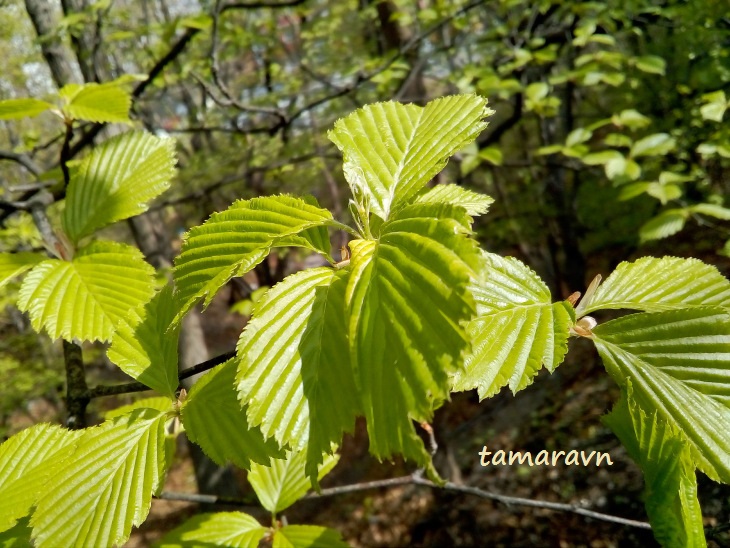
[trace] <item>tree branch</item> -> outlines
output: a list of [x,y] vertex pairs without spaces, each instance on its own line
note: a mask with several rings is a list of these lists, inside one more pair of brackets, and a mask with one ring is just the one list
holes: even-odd
[[36,176],[39,176],[43,171],[31,158],[24,154],[19,154],[8,151],[0,150],[0,160],[8,160],[13,161],[23,166],[31,173]]

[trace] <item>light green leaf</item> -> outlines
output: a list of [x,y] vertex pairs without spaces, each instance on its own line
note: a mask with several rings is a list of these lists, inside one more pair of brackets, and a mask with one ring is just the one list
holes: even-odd
[[474,242],[466,237],[464,223],[456,220],[458,213],[452,206],[433,204],[413,204],[383,226],[379,240],[357,240],[350,242],[352,270],[347,290],[347,298],[350,314],[349,330],[351,351],[356,380],[361,393],[369,433],[371,453],[379,458],[387,458],[398,452],[424,466],[430,464],[430,458],[414,429],[412,420],[429,421],[435,406],[448,396],[449,377],[461,364],[469,340],[462,323],[471,319],[474,311],[473,300],[467,288],[478,260]]
[[356,417],[361,411],[350,360],[346,328],[345,295],[347,272],[324,268],[315,268],[291,275],[268,292],[256,306],[253,317],[242,334],[238,344],[238,374],[236,380],[242,402],[248,405],[248,417],[251,424],[260,426],[266,437],[274,437],[281,446],[287,445],[294,450],[308,449],[307,474],[316,478],[317,465],[322,462],[322,454],[330,451],[332,444],[340,444],[344,432],[353,432]]
[[668,423],[686,438],[698,467],[716,481],[730,482],[730,406],[730,316],[725,309],[707,307],[652,313],[632,314],[593,328],[593,339],[608,372],[622,388],[631,382],[636,403],[646,413]]
[[16,521],[30,513],[38,498],[44,491],[47,483],[63,464],[73,450],[80,434],[78,431],[70,431],[55,425],[39,424],[21,431],[0,445],[0,532],[9,529],[15,525]]
[[612,117],[612,120],[615,125],[620,127],[625,126],[633,130],[640,129],[651,124],[651,119],[643,115],[634,109],[627,109]]
[[682,196],[682,191],[679,186],[671,184],[664,185],[659,183],[650,183],[645,190],[647,194],[659,200],[664,206],[668,201],[677,199]]
[[622,186],[618,198],[621,201],[626,201],[641,195],[647,192],[650,187],[652,183],[644,182],[634,183]]
[[622,154],[614,150],[606,150],[599,152],[586,154],[586,155],[580,158],[582,162],[587,165],[604,165],[613,160],[625,160]]
[[697,497],[696,477],[689,449],[680,433],[654,414],[648,415],[633,402],[631,382],[627,379],[626,389],[622,390],[621,398],[610,414],[602,419],[612,429],[644,472],[645,488],[644,501],[654,535],[663,546],[706,547],[701,509]]
[[20,275],[27,271],[46,258],[45,256],[38,253],[28,252],[20,252],[16,253],[0,253],[0,289],[15,277]]
[[314,240],[306,234],[307,229],[326,227],[333,221],[330,212],[300,199],[284,195],[237,201],[225,211],[213,214],[203,225],[195,227],[186,234],[181,253],[176,260],[174,276],[181,300],[183,315],[200,297],[205,297],[204,305],[208,305],[218,290],[234,276],[240,276],[252,269],[265,258],[274,246],[300,245],[329,256],[329,241]]
[[77,546],[110,546],[125,543],[133,526],[141,525],[149,511],[152,495],[161,487],[165,472],[165,424],[168,415],[149,409],[142,409],[85,431],[74,455],[63,468],[51,477],[45,487],[45,494],[39,501],[31,520],[34,539],[38,547]]
[[154,269],[145,262],[140,251],[132,246],[106,241],[97,241],[78,251],[72,262],[53,259],[41,262],[26,276],[19,291],[18,308],[29,313],[35,331],[45,328],[52,339],[110,340],[119,322],[129,319],[131,313],[150,299],[154,293]]
[[579,317],[600,309],[618,309],[622,308],[655,312],[705,306],[720,306],[730,308],[730,282],[716,268],[697,259],[689,258],[665,257],[661,258],[645,257],[632,262],[621,262],[610,276],[601,284],[588,301],[582,300],[575,311]]
[[69,118],[100,123],[131,123],[128,113],[131,106],[131,95],[116,83],[99,84],[94,82],[81,85],[72,84],[61,89],[59,94],[68,101],[63,110]]
[[88,156],[74,172],[69,185],[62,219],[64,231],[74,243],[82,238],[111,223],[131,217],[147,210],[148,202],[169,188],[175,164],[174,139],[160,138],[144,132],[135,131],[126,133],[108,140]]
[[172,285],[168,285],[147,303],[141,312],[142,317],[135,322],[123,323],[115,333],[107,353],[108,358],[134,379],[173,399],[178,387],[178,343],[180,324],[174,324],[173,320],[178,310],[177,302],[173,294]]
[[639,235],[642,242],[668,237],[682,230],[684,226],[688,213],[685,209],[670,209],[662,212],[658,215],[648,221],[640,228]]
[[650,55],[635,58],[635,62],[636,68],[646,73],[664,75],[666,70],[666,61],[661,57]]
[[480,150],[478,154],[479,157],[495,165],[500,166],[503,164],[503,154],[502,150],[493,146],[489,146],[491,147],[486,147]]
[[221,466],[231,462],[241,468],[249,470],[252,462],[267,464],[271,458],[284,458],[284,453],[273,440],[265,440],[259,428],[251,426],[247,418],[247,410],[239,404],[235,387],[236,364],[233,359],[207,373],[194,384],[181,409],[182,419],[188,438],[200,446],[209,457]]
[[171,398],[163,396],[156,396],[137,400],[132,403],[116,408],[104,413],[104,420],[107,421],[121,416],[129,414],[139,409],[151,409],[163,412],[171,412],[174,410]]
[[548,95],[550,88],[548,84],[543,82],[536,82],[528,85],[525,89],[525,96],[527,100],[534,103],[538,102],[543,99]]
[[249,515],[241,512],[221,512],[219,513],[208,513],[197,515],[164,536],[156,546],[158,548],[184,548],[194,546],[206,546],[226,548],[258,548],[260,541],[270,529],[262,526],[256,519]]
[[723,220],[730,220],[730,209],[716,204],[706,203],[702,203],[691,206],[689,210],[695,213],[706,215]]
[[550,293],[544,283],[532,270],[516,259],[483,252],[484,265],[479,277],[472,285],[472,291],[477,304],[478,316],[468,324],[468,332],[472,339],[472,352],[466,357],[463,369],[458,370],[454,376],[454,390],[460,391],[478,388],[480,400],[492,396],[507,384],[514,394],[531,384],[535,375],[543,365],[551,372],[561,363],[567,350],[569,331],[574,319],[572,306],[568,302],[551,303]]
[[700,112],[703,119],[718,122],[722,122],[724,114],[728,107],[728,103],[715,102],[704,105],[700,108]]
[[592,136],[593,132],[588,130],[584,128],[577,128],[569,133],[566,139],[566,146],[571,147],[585,142],[589,140]]
[[328,136],[343,153],[345,177],[362,209],[369,205],[371,211],[384,220],[388,219],[392,208],[409,202],[446,164],[450,156],[474,139],[488,125],[482,120],[493,112],[486,107],[486,99],[473,95],[457,95],[437,99],[422,107],[391,102],[367,105],[337,122]]
[[[305,472],[305,464],[308,456],[304,450],[299,452],[287,452],[286,459],[272,459],[270,466],[258,464],[252,464],[248,478],[262,505],[274,515],[279,513],[293,504],[307,493],[313,486]],[[317,477],[320,480],[333,469],[339,459],[339,455],[326,455],[318,469]]]
[[343,541],[339,532],[333,529],[319,526],[299,525],[288,525],[276,531],[274,535],[272,548],[347,548],[348,544]]
[[52,104],[44,101],[32,98],[22,98],[18,99],[8,99],[0,101],[0,120],[18,119],[24,117],[34,117],[49,109],[54,108]]
[[635,142],[631,148],[631,157],[636,158],[643,156],[665,155],[675,149],[676,143],[675,139],[666,133],[656,133],[643,138]]
[[485,214],[494,200],[489,196],[472,191],[455,184],[440,184],[433,187],[417,197],[416,202],[427,203],[440,203],[453,205],[463,207],[470,216],[475,216]]

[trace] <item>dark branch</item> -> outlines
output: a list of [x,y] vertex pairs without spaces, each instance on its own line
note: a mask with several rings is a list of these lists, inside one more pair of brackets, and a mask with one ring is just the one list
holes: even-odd
[[24,154],[19,154],[8,151],[0,150],[0,160],[8,160],[13,161],[23,166],[31,173],[36,176],[40,175],[43,171],[31,158]]
[[307,0],[285,0],[281,2],[234,2],[226,4],[221,7],[221,12],[236,9],[265,9],[267,8],[272,9],[292,7],[304,4]]

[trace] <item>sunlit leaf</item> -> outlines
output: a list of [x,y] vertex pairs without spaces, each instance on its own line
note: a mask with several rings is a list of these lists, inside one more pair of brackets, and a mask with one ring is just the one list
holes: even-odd
[[676,140],[666,133],[659,133],[650,135],[639,140],[634,143],[631,148],[631,157],[636,158],[643,156],[664,155],[673,150],[676,145]]
[[54,108],[54,105],[44,101],[32,98],[22,98],[18,99],[8,99],[0,101],[0,120],[16,119],[26,117],[34,117],[51,108]]
[[17,253],[0,253],[0,289],[15,277],[20,275],[27,271],[46,258],[43,254],[28,252],[19,252]]
[[166,138],[159,138],[147,133],[138,131],[126,133],[108,140],[89,155],[73,173],[68,189],[62,219],[65,232],[74,243],[82,238],[111,223],[131,217],[147,210],[149,201],[168,189],[174,173],[175,159],[174,140]]
[[109,123],[130,123],[129,112],[131,105],[131,95],[116,83],[97,84],[92,82],[81,85],[71,85],[60,89],[60,95],[68,101],[63,110],[67,116],[73,119],[100,123],[104,122]]
[[335,530],[320,526],[298,525],[288,525],[276,531],[274,535],[272,548],[347,548],[348,544],[343,541],[339,532]]
[[632,314],[593,328],[593,339],[608,372],[620,386],[625,387],[631,381],[635,401],[645,413],[667,423],[682,434],[690,446],[692,458],[700,469],[713,479],[727,483],[730,479],[730,405],[730,317],[725,309],[707,307],[652,313]]
[[443,203],[458,206],[465,208],[469,215],[474,216],[485,214],[494,200],[489,196],[475,192],[454,184],[441,184],[433,187],[417,197],[416,202],[429,203]]
[[688,213],[685,209],[675,209],[667,209],[648,221],[640,228],[639,235],[642,242],[668,237],[682,230],[685,224]]
[[151,298],[154,292],[154,269],[144,261],[141,253],[137,248],[114,242],[97,241],[80,250],[71,261],[51,259],[39,263],[25,278],[19,291],[18,308],[29,313],[35,331],[45,328],[52,339],[56,338],[109,341],[118,323],[129,318],[132,313]]
[[385,221],[393,208],[406,203],[425,186],[434,175],[442,170],[451,155],[470,142],[486,127],[485,117],[493,112],[486,108],[486,99],[472,95],[457,95],[437,99],[422,107],[412,104],[405,105],[394,102],[370,104],[337,121],[329,137],[343,153],[345,176],[355,196],[374,213]]
[[263,527],[256,519],[249,515],[241,512],[222,512],[211,514],[200,514],[195,516],[163,537],[156,548],[185,548],[193,546],[205,546],[225,548],[258,548],[260,541],[269,530],[267,527]]
[[273,440],[265,440],[259,428],[250,426],[246,408],[241,408],[235,387],[236,364],[232,359],[208,372],[194,384],[182,407],[182,419],[189,439],[200,446],[209,457],[221,466],[231,462],[242,469],[249,469],[252,462],[268,464],[271,457],[284,458],[284,453]]

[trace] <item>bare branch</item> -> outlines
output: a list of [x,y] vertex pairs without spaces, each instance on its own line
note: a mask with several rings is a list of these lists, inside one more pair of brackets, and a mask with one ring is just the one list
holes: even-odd
[[43,171],[31,158],[24,154],[19,154],[8,151],[0,150],[0,160],[8,160],[13,161],[21,165],[34,175],[39,176]]
[[236,9],[264,9],[262,8],[275,9],[280,8],[293,7],[304,4],[307,0],[286,0],[279,2],[233,2],[223,5],[220,12]]

